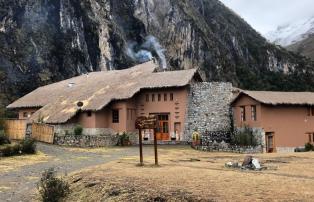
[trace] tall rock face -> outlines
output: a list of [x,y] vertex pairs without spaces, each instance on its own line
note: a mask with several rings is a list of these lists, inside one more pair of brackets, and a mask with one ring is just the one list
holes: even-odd
[[217,0],[9,0],[0,0],[0,105],[4,105],[16,98],[25,94],[39,86],[88,72],[126,68],[151,58],[153,56],[159,59],[161,64],[166,63],[168,69],[178,69],[199,68],[207,79],[213,81],[230,81],[236,86],[249,89],[282,90],[314,90],[313,71],[313,64],[305,58],[269,43],[236,14],[227,8]]

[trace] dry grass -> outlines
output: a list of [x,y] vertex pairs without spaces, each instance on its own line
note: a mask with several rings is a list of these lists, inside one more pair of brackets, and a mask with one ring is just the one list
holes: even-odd
[[92,148],[80,148],[76,147],[78,148],[68,147],[63,147],[65,150],[73,152],[83,152],[96,153],[101,154],[110,152],[117,151],[121,150],[121,148],[115,147],[108,147]]
[[40,152],[35,153],[37,154],[31,155],[26,155],[7,157],[0,157],[0,173],[13,171],[18,169],[24,166],[31,165],[44,162],[48,162],[48,161],[50,158],[44,154]]
[[264,171],[244,171],[225,168],[224,164],[229,161],[242,161],[245,155],[225,153],[205,153],[182,147],[164,147],[159,150],[161,167],[153,167],[153,155],[144,157],[146,166],[142,167],[136,166],[138,162],[137,156],[126,158],[74,174],[68,179],[71,183],[72,194],[68,197],[67,201],[99,201],[99,199],[114,201],[145,201],[149,200],[162,201],[275,201],[313,201],[314,195],[314,191],[313,187],[314,183],[314,153],[268,154],[256,155],[269,169]]

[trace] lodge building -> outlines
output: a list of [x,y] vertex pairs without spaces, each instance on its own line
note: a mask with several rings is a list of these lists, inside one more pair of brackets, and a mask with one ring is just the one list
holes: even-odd
[[[57,132],[61,134],[67,132],[71,132],[76,125],[81,125],[84,129],[84,134],[90,135],[111,134],[126,132],[136,132],[135,125],[136,118],[142,116],[156,115],[158,119],[157,139],[161,141],[185,141],[184,133],[187,114],[189,90],[191,84],[203,81],[196,69],[177,71],[155,72],[158,65],[153,62],[148,62],[129,69],[103,72],[96,72],[84,75],[49,85],[41,87],[21,98],[8,106],[8,108],[17,110],[19,115],[19,119],[26,119],[30,122],[40,122],[56,126]],[[144,131],[143,137],[147,140],[153,139],[152,131]]]
[[292,152],[297,148],[302,148],[307,142],[314,144],[314,93],[308,92],[283,92],[261,91],[242,91],[232,102],[231,104],[233,108],[235,126],[239,128],[248,127],[257,130],[257,136],[260,138],[266,152]]
[[[18,111],[19,119],[25,120],[29,123],[43,123],[53,126],[56,137],[73,133],[74,128],[78,125],[83,126],[83,135],[94,136],[110,136],[124,132],[131,133],[138,137],[135,122],[138,117],[154,115],[158,118],[157,138],[159,142],[191,142],[193,132],[197,131],[203,136],[207,136],[208,142],[224,142],[229,141],[232,122],[230,117],[232,111],[232,117],[235,128],[239,130],[245,127],[253,128],[258,141],[264,148],[264,152],[281,152],[292,151],[296,148],[304,146],[307,142],[314,143],[314,93],[306,92],[285,92],[245,91],[234,88],[230,83],[216,82],[204,82],[197,69],[174,71],[156,72],[158,65],[151,61],[128,69],[102,72],[95,72],[76,77],[39,88],[10,104],[7,108]],[[143,141],[153,141],[153,130],[143,130]]]

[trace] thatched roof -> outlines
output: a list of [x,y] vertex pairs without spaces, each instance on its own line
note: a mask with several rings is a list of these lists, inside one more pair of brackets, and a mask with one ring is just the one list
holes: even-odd
[[235,103],[240,97],[244,95],[248,96],[257,101],[263,104],[274,105],[314,105],[314,93],[312,92],[285,92],[265,91],[241,91],[238,96],[234,99],[232,103]]
[[154,72],[157,66],[154,62],[148,62],[128,69],[100,72],[94,72],[87,75],[83,75],[66,80],[39,88],[14,102],[7,107],[10,108],[20,108],[43,107],[32,116],[32,120],[35,121],[42,118],[45,123],[64,123],[74,116],[80,110],[77,106],[78,101],[85,103],[81,109],[83,111],[95,111],[100,110],[114,100],[121,100],[131,98],[142,89],[174,87],[180,87],[188,85],[196,73],[196,69],[178,71]]

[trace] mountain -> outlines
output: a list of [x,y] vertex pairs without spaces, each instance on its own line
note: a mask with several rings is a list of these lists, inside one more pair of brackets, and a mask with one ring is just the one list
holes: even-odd
[[289,50],[294,52],[305,56],[310,58],[310,59],[314,60],[314,34],[311,34],[306,38],[300,41],[290,45],[286,47]]
[[277,30],[266,34],[266,38],[267,38],[272,42],[287,48],[287,49],[297,53],[308,57],[314,60],[314,17],[310,17],[302,20],[281,26],[278,27]]
[[314,90],[314,82],[312,78],[314,74],[312,62],[306,58],[269,43],[248,24],[235,13],[217,0],[9,0],[0,0],[0,105],[4,105],[40,86],[91,71],[104,71],[129,67],[155,57],[159,60],[162,68],[166,68],[170,70],[177,69],[199,68],[207,79],[211,81],[229,81],[241,88],[257,90]]

